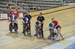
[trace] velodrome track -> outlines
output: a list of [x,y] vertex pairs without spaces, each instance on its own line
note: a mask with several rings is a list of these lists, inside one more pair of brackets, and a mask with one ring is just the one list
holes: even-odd
[[[71,8],[67,9],[64,8],[64,10],[62,10],[50,13],[44,15],[45,19],[44,24],[44,35],[46,39],[45,40],[41,39],[38,39],[34,37],[24,37],[22,33],[21,34],[22,30],[22,21],[20,18],[18,21],[19,27],[19,31],[18,35],[14,34],[9,34],[8,28],[8,24],[9,24],[7,20],[5,21],[0,21],[0,49],[40,49],[40,48],[51,44],[55,42],[56,41],[47,40],[48,34],[49,36],[48,25],[49,23],[51,18],[53,17],[59,21],[59,25],[60,23],[62,27],[62,33],[65,38],[68,37],[75,35],[75,13],[74,15],[75,11],[75,8]],[[31,30],[33,36],[35,33],[35,24],[37,16],[36,17],[32,17],[31,24]],[[53,9],[51,10],[55,10],[57,9]]]

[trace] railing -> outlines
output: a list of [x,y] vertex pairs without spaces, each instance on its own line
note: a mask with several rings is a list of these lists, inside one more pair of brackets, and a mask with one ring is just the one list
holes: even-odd
[[[35,7],[39,10],[43,10],[52,8],[62,6],[62,5],[61,1],[56,1],[44,0],[34,0],[36,1],[30,0],[31,1],[26,0],[24,1],[18,1],[17,0],[17,5],[21,7],[21,9],[26,9],[31,10],[29,9]],[[8,2],[4,2],[0,1],[1,3],[8,4]],[[15,2],[11,2],[11,4],[16,4]],[[9,6],[13,6],[15,5],[11,5]],[[34,8],[34,10],[35,10],[35,9]]]

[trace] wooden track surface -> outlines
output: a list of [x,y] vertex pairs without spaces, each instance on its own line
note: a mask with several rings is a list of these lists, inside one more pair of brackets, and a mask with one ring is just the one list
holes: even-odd
[[[21,34],[22,30],[22,20],[20,20],[22,19],[18,20],[19,28],[19,32],[16,36],[16,34],[10,34],[8,30],[8,23],[9,25],[8,21],[0,21],[0,49],[41,49],[39,48],[43,47],[47,45],[49,45],[54,42],[56,41],[47,40],[48,34],[49,36],[48,25],[49,23],[52,17],[53,17],[60,22],[58,23],[61,24],[62,28],[62,33],[64,37],[68,37],[74,35],[75,35],[75,8],[71,8],[73,9],[68,9],[61,11],[49,14],[43,15],[45,16],[44,27],[44,35],[46,39],[45,40],[43,39],[38,39],[35,37],[34,36],[30,37],[24,37],[22,33]],[[31,30],[33,36],[35,33],[35,24],[37,16],[35,17],[33,17],[31,21]]]

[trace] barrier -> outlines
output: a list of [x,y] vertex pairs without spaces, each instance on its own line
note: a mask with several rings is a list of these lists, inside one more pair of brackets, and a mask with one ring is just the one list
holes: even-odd
[[61,7],[55,8],[46,10],[34,12],[31,12],[30,15],[34,16],[34,17],[39,15],[39,14],[41,11],[43,15],[48,14],[55,13],[53,12],[58,12],[64,10],[75,8],[75,6],[63,6]]
[[7,14],[0,14],[0,20],[4,20],[8,19]]
[[[38,16],[40,12],[42,12],[43,15],[52,13],[57,12],[64,10],[75,8],[75,6],[62,6],[62,7],[50,9],[46,10],[34,12],[32,12],[29,14],[33,17]],[[8,18],[7,15],[8,14],[1,14],[0,16],[0,20],[6,20]],[[19,13],[19,18],[22,18],[23,16],[23,14],[21,13]]]
[[[7,20],[8,18],[7,14],[0,14],[0,20]],[[19,18],[22,18],[23,16],[23,14],[21,13],[19,13]]]

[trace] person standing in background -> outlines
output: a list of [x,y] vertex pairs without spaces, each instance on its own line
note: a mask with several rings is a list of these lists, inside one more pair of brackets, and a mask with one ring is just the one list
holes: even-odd
[[14,15],[18,18],[19,17],[19,13],[18,8],[15,8],[13,11]]

